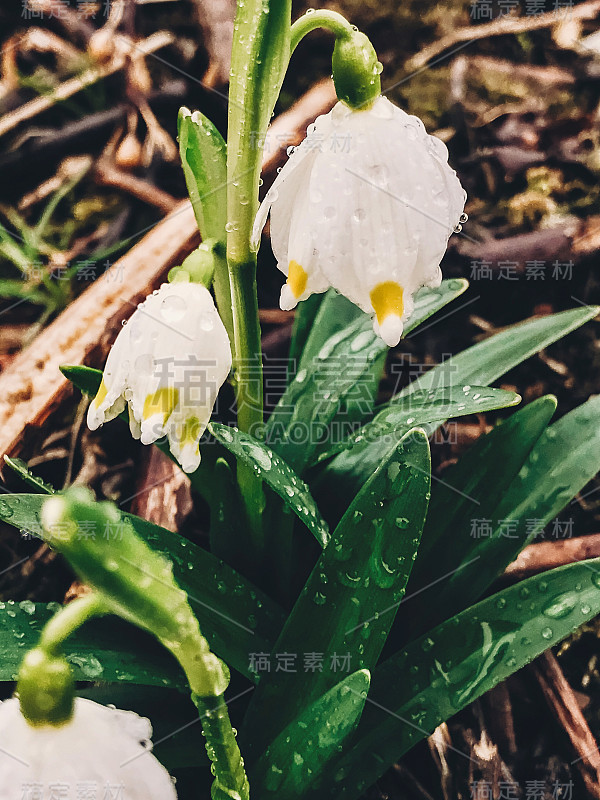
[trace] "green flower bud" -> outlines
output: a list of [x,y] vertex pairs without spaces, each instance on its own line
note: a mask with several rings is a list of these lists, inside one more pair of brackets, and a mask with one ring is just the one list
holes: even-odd
[[381,82],[380,75],[383,67],[378,60],[375,50],[368,37],[359,31],[353,31],[350,35],[337,36],[332,59],[333,77],[337,95],[340,100],[355,110],[367,110],[381,94]]
[[27,721],[33,726],[48,725],[61,725],[68,721],[72,716],[75,691],[73,674],[70,666],[64,657],[50,654],[39,647],[28,652],[23,660],[18,676],[17,689],[21,710]]
[[210,289],[217,263],[217,249],[221,246],[215,239],[204,241],[198,248],[188,255],[181,265],[171,269],[168,274],[168,278],[169,282],[183,281],[190,281],[201,284]]

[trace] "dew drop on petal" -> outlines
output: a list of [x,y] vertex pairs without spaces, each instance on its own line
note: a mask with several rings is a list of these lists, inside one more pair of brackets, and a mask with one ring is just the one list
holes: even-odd
[[175,295],[166,297],[161,301],[160,312],[162,317],[169,323],[174,323],[182,319],[186,312],[187,308],[187,304],[184,298]]

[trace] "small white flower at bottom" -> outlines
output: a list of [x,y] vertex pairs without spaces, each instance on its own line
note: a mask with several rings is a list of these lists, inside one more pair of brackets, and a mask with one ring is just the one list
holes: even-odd
[[438,138],[428,135],[420,119],[409,115],[381,96],[366,110],[352,110],[341,102],[309,127],[306,139],[295,150],[267,194],[257,216],[253,236],[255,247],[270,212],[272,246],[280,270],[288,277],[281,293],[281,308],[289,309],[312,294],[334,288],[374,318],[374,330],[390,346],[397,344],[414,306],[413,296],[421,286],[437,287],[441,281],[440,265],[449,237],[462,220],[466,195],[455,172],[448,165],[448,150]]
[[31,726],[23,716],[16,698],[0,702],[0,800],[15,800],[28,797],[53,798],[75,798],[95,792],[97,797],[117,797],[121,800],[178,800],[175,788],[167,771],[150,751],[152,730],[149,721],[129,712],[103,706],[87,699],[76,698],[72,719],[60,726]]
[[167,435],[171,451],[186,472],[193,472],[200,464],[199,441],[209,421],[219,390],[229,374],[232,363],[231,349],[227,333],[209,291],[202,284],[186,282],[164,284],[141,304],[119,333],[108,356],[100,389],[89,407],[87,421],[91,430],[118,416],[128,404],[131,434],[147,445]]

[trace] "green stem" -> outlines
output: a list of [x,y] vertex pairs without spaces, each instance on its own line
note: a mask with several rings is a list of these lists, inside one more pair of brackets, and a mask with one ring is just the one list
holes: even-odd
[[227,707],[223,695],[212,697],[202,697],[193,694],[192,699],[199,712],[204,734],[206,738],[206,749],[213,766],[212,771],[215,778],[211,791],[211,800],[230,800],[234,797],[238,797],[242,800],[249,800],[249,785],[244,769],[244,765],[234,731],[231,725]]
[[[291,13],[291,0],[247,0],[239,3],[235,22],[229,100],[227,159],[227,258],[230,277],[234,335],[234,364],[239,428],[256,436],[261,436],[263,421],[263,388],[261,343],[256,284],[256,250],[252,245],[252,232],[258,206],[263,141],[289,60],[289,44]],[[252,543],[260,561],[264,548],[264,536],[262,514],[264,506],[262,483],[250,468],[238,464],[238,479],[248,518]]]
[[[241,430],[248,432],[258,438],[262,437],[263,417],[263,386],[261,340],[256,289],[256,254],[251,254],[247,262],[230,267],[230,275],[232,295],[234,338],[234,367],[238,425]],[[264,546],[264,537],[262,516],[265,504],[262,484],[250,466],[238,462],[237,477],[247,514],[251,544],[259,558]]]
[[92,617],[109,613],[108,607],[99,595],[94,592],[83,596],[71,602],[62,608],[48,621],[42,632],[39,647],[48,654],[55,656],[59,654],[66,639],[71,635],[82,625]]
[[291,27],[291,42],[290,51],[292,54],[303,37],[320,27],[328,30],[333,33],[336,37],[345,37],[352,36],[356,29],[340,14],[336,12],[328,10],[319,10],[317,11],[310,11],[298,19]]

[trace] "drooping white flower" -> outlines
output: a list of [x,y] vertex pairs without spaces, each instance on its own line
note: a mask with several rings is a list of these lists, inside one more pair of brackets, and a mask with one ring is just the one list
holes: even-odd
[[288,277],[281,293],[281,307],[287,310],[314,293],[333,287],[365,311],[374,315],[374,329],[391,347],[399,342],[405,322],[413,310],[413,294],[422,286],[437,287],[441,281],[440,264],[450,235],[465,218],[463,214],[466,195],[454,171],[448,166],[448,150],[438,138],[428,135],[421,120],[403,111],[381,96],[367,110],[353,110],[339,102],[331,112],[318,118],[276,179],[257,214],[253,238],[256,246],[269,212],[271,216],[271,242],[280,270]]
[[75,698],[73,717],[61,726],[32,726],[23,716],[16,698],[0,702],[0,800],[14,800],[26,797],[59,797],[74,800],[93,790],[98,797],[118,797],[122,800],[176,800],[177,794],[169,774],[150,751],[152,730],[149,721],[133,713],[104,706],[83,698]]
[[232,363],[231,348],[227,334],[209,291],[201,284],[182,281],[163,285],[140,305],[120,332],[109,354],[100,388],[88,411],[88,426],[93,430],[120,414],[128,404],[131,433],[145,444],[151,444],[166,435],[172,452],[186,472],[193,472],[200,463],[199,440],[208,423],[220,388],[228,376]]

